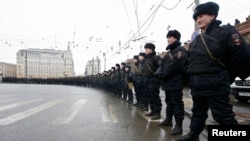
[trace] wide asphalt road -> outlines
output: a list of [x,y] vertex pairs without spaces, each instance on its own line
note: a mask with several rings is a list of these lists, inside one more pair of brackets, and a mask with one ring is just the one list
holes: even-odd
[[[60,85],[47,85],[25,84],[0,84],[0,141],[176,141],[181,135],[174,136],[168,135],[172,127],[160,127],[157,125],[161,120],[153,121],[144,116],[145,113],[124,101],[121,100],[114,97],[109,93],[102,90],[91,88]],[[190,117],[186,117],[183,124],[184,128],[183,134],[187,133],[190,121]],[[202,134],[199,138],[203,141],[206,141],[206,136]],[[165,105],[163,100],[163,111],[165,111]],[[165,115],[162,115],[162,120]]]

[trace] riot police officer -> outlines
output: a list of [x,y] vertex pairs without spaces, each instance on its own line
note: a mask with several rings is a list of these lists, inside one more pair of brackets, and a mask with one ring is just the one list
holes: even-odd
[[124,87],[125,91],[124,91],[128,97],[128,101],[126,101],[130,104],[134,103],[133,102],[133,91],[132,93],[133,85],[133,80],[132,76],[133,77],[132,75],[131,68],[129,64],[128,63],[125,67],[125,83]]
[[[138,108],[142,110],[143,111],[148,111],[149,103],[149,97],[147,95],[147,87],[146,89],[147,85],[144,82],[146,77],[143,75],[142,70],[143,72],[143,67],[145,63],[144,59],[145,59],[146,54],[144,52],[140,52],[138,56],[139,61],[135,64],[135,69],[136,69],[138,73],[137,73],[138,75],[136,81],[137,86],[139,95],[139,98],[141,102],[138,106]],[[150,114],[145,114],[148,116],[153,116]]]
[[125,67],[126,63],[124,62],[122,62],[121,65],[120,74],[121,72],[121,88],[122,98],[125,102],[127,100],[127,96],[125,92]]
[[115,67],[116,65],[115,74],[114,72],[115,82],[115,95],[118,97],[116,98],[121,98],[122,97],[121,84],[121,69],[120,64],[116,64]]
[[152,121],[153,120],[156,120],[161,118],[161,112],[162,106],[160,96],[159,97],[160,91],[160,87],[161,83],[159,79],[155,77],[155,75],[156,71],[159,66],[159,62],[161,59],[162,58],[158,55],[156,55],[155,49],[155,45],[151,43],[146,43],[144,47],[146,56],[145,57],[144,62],[142,68],[142,72],[145,77],[144,83],[147,87],[146,88],[146,95],[149,99],[150,109],[151,110],[149,114],[146,115],[151,116]]
[[114,90],[116,90],[115,87],[115,72],[116,68],[115,67],[111,67],[109,75],[109,89],[111,93],[115,96],[116,91]]
[[133,58],[134,69],[133,74],[133,78],[132,76],[133,80],[134,88],[135,93],[136,103],[133,104],[133,106],[137,106],[140,105],[141,102],[140,97],[141,96],[140,92],[138,88],[138,84],[139,85],[137,81],[139,78],[140,73],[139,68],[139,64],[138,66],[139,62],[139,57],[138,55],[134,55]]
[[184,117],[184,104],[182,98],[183,94],[182,92],[184,83],[183,76],[183,69],[187,63],[188,62],[187,57],[186,51],[185,50],[181,45],[180,41],[181,35],[179,31],[175,30],[170,30],[167,34],[168,45],[166,49],[168,51],[166,55],[164,56],[161,62],[161,66],[158,69],[157,74],[156,74],[158,78],[160,78],[163,82],[165,93],[166,111],[166,119],[159,124],[161,126],[172,126],[172,118],[174,115],[175,123],[175,127],[171,130],[170,134],[174,135],[182,132],[182,124]]
[[230,79],[234,81],[234,68],[230,68],[236,60],[240,54],[238,54],[240,49],[246,45],[245,42],[235,28],[231,26],[220,26],[221,23],[222,22],[216,19],[219,9],[219,5],[213,2],[208,2],[199,5],[195,8],[193,18],[196,22],[198,26],[201,30],[201,34],[196,37],[191,43],[189,49],[189,56],[190,64],[188,70],[190,76],[189,83],[190,88],[193,102],[192,112],[193,114],[191,118],[190,128],[190,132],[178,139],[181,141],[188,141],[199,140],[199,134],[203,131],[208,114],[207,114],[209,107],[210,109],[214,120],[218,122],[220,125],[224,125],[237,124],[238,122],[235,118],[235,114],[232,109],[232,105],[229,103],[230,99],[229,95],[230,93]]

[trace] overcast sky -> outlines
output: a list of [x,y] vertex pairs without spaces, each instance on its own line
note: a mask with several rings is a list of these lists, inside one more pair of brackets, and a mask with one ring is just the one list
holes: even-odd
[[[146,42],[153,42],[156,46],[156,51],[160,52],[164,51],[167,44],[165,37],[168,29],[176,29],[180,31],[182,35],[181,40],[183,42],[190,40],[192,32],[194,31],[194,23],[192,16],[193,5],[189,6],[195,0],[104,0],[15,0],[0,0],[0,62],[16,63],[16,54],[19,49],[30,48],[46,48],[60,50],[66,50],[68,42],[72,42],[71,47],[75,64],[75,71],[77,75],[84,73],[84,69],[86,62],[94,57],[99,56],[102,61],[102,70],[104,70],[103,54],[105,53],[107,58],[106,70],[110,69],[110,67],[127,59],[140,52]],[[224,24],[231,23],[232,25],[237,17],[242,23],[250,13],[250,0],[217,0],[220,7],[218,19],[222,20]],[[126,42],[130,39],[141,39],[141,40]],[[200,0],[201,3],[207,2],[207,0]]]

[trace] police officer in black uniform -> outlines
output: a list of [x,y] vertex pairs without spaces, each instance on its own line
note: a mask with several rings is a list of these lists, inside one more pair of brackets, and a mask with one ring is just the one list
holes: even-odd
[[127,96],[125,92],[125,67],[126,63],[124,62],[122,62],[121,65],[120,74],[121,72],[121,88],[122,98],[125,102],[127,100]]
[[139,64],[138,66],[139,62],[139,57],[138,55],[134,55],[133,58],[134,69],[132,75],[133,73],[133,78],[132,76],[133,80],[134,88],[135,93],[136,103],[133,104],[133,106],[137,106],[140,105],[141,101],[140,100],[140,93],[138,88],[138,84],[137,80],[140,73],[139,70]]
[[[125,67],[125,83],[124,87],[126,95],[128,96],[128,101],[126,101],[130,104],[134,103],[133,102],[133,91],[132,93],[133,85],[133,78],[130,65],[128,63]],[[129,85],[132,84],[131,86]]]
[[230,83],[235,79],[234,69],[230,68],[233,64],[230,62],[235,62],[239,54],[239,50],[246,44],[235,28],[231,26],[220,26],[221,22],[222,21],[216,20],[219,9],[219,5],[213,2],[206,2],[208,3],[201,4],[196,7],[193,16],[193,18],[196,22],[198,26],[201,30],[201,34],[199,35],[191,42],[189,50],[189,58],[190,64],[188,70],[190,76],[189,83],[190,88],[193,102],[192,112],[193,114],[191,118],[190,132],[178,139],[181,141],[195,141],[199,140],[199,134],[203,131],[208,114],[207,113],[209,108],[211,110],[213,118],[216,121],[221,125],[226,125],[239,124],[235,118],[235,114],[232,109],[232,105],[230,103],[230,96],[229,98],[230,90]]
[[161,114],[162,105],[161,100],[159,95],[160,93],[160,87],[161,83],[159,79],[155,76],[156,71],[159,66],[159,61],[160,63],[161,58],[158,54],[157,56],[155,50],[155,45],[151,43],[146,43],[144,47],[146,56],[144,60],[144,64],[142,67],[142,72],[145,77],[144,83],[147,87],[146,88],[146,95],[149,99],[150,108],[151,110],[149,114],[146,115],[151,116],[152,121],[153,120],[156,120],[161,118]]
[[115,66],[116,66],[116,69],[114,74],[115,80],[115,94],[117,97],[118,98],[122,98],[121,83],[121,69],[120,64],[117,63]]
[[168,51],[166,55],[164,56],[162,60],[161,65],[158,69],[157,74],[156,74],[158,78],[160,78],[163,82],[165,93],[165,101],[167,106],[166,109],[166,119],[159,124],[161,126],[172,126],[172,118],[174,115],[175,123],[175,127],[171,130],[170,134],[174,135],[178,134],[182,132],[182,124],[184,117],[184,104],[182,98],[183,94],[182,92],[184,83],[183,76],[183,69],[187,63],[188,61],[186,51],[181,45],[180,41],[181,35],[179,31],[175,30],[170,30],[167,34],[168,45],[166,49]]
[[148,111],[149,103],[149,99],[147,95],[147,90],[146,86],[147,87],[145,83],[144,82],[145,78],[147,78],[143,75],[142,70],[143,72],[143,67],[145,63],[144,59],[145,59],[146,54],[144,52],[140,52],[138,56],[139,60],[139,62],[135,64],[135,68],[138,72],[137,75],[138,73],[137,77],[136,82],[138,90],[139,95],[139,99],[141,99],[138,101],[141,101],[139,105],[138,104],[138,108],[142,110],[143,111]]
[[115,67],[111,67],[111,69],[109,75],[109,87],[110,93],[111,91],[113,95],[116,96],[116,94],[114,93],[116,93],[115,89],[116,91],[115,80],[115,72],[116,68]]

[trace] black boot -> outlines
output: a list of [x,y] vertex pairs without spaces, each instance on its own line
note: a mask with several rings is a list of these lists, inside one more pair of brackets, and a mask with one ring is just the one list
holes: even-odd
[[178,141],[199,141],[199,134],[196,134],[192,131],[189,132],[189,133],[179,138]]
[[155,112],[153,116],[152,115],[151,120],[157,120],[161,118],[161,116],[159,112]]
[[148,111],[149,110],[148,107],[145,107],[141,110],[144,111]]
[[172,126],[173,125],[172,120],[173,119],[168,117],[157,125],[162,126]]
[[154,112],[152,111],[144,115],[147,116],[153,116],[154,114]]
[[142,106],[144,104],[140,103],[135,107],[139,107],[138,108]]
[[135,106],[139,105],[139,103],[137,102],[132,105]]
[[137,108],[142,109],[146,106],[142,105],[139,107]]
[[182,133],[183,129],[182,128],[182,124],[183,120],[178,120],[180,119],[176,120],[176,124],[174,128],[171,130],[170,134],[172,135],[176,135]]
[[183,130],[181,126],[179,126],[175,125],[175,126],[170,132],[171,135],[176,135],[182,133]]

